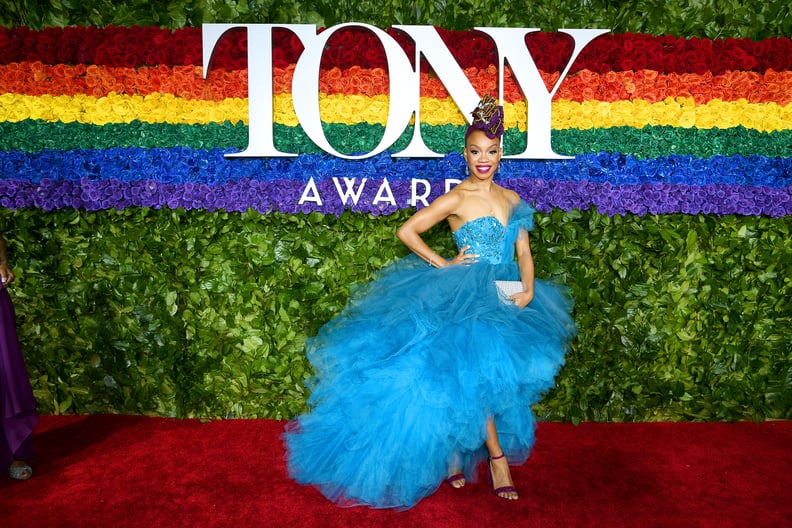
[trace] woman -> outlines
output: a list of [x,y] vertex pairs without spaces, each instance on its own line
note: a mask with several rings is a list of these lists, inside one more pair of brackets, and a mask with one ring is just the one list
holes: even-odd
[[32,433],[38,422],[38,416],[35,411],[36,404],[20,348],[17,336],[15,315],[11,299],[6,289],[16,278],[9,268],[6,253],[6,241],[0,234],[0,464],[8,470],[8,475],[15,480],[26,480],[32,476],[32,469],[25,461],[33,456]]
[[[518,499],[508,464],[523,464],[533,443],[535,422],[530,408],[550,386],[562,363],[566,345],[576,331],[570,316],[572,304],[564,289],[535,279],[528,232],[533,226],[533,209],[493,181],[501,157],[500,138],[503,133],[503,109],[486,96],[473,113],[473,123],[467,131],[464,155],[469,174],[463,182],[406,221],[396,234],[414,253],[381,271],[376,280],[354,291],[349,305],[307,342],[307,353],[316,373],[307,385],[311,392],[308,412],[288,424],[285,436],[289,474],[299,482],[316,486],[325,496],[343,506],[410,508],[446,480],[456,489],[475,479],[477,466],[486,459],[495,495],[508,500]],[[451,260],[441,257],[424,242],[420,235],[443,220],[448,222],[459,251]],[[518,281],[522,287],[507,297],[499,293],[495,281]]]

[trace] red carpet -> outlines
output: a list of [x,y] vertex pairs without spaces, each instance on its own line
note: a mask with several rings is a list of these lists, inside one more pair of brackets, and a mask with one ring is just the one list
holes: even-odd
[[443,527],[492,526],[558,527],[577,526],[610,527],[792,527],[792,422],[640,424],[540,424],[535,451],[527,463],[512,472],[522,498],[513,504],[494,497],[483,482],[456,491],[445,485],[407,512],[363,508],[341,509],[328,502],[315,490],[297,485],[286,477],[280,436],[284,423],[264,420],[200,421],[128,416],[43,416],[34,441],[39,455],[33,463],[35,477],[23,483],[0,477],[0,527],[270,527]]

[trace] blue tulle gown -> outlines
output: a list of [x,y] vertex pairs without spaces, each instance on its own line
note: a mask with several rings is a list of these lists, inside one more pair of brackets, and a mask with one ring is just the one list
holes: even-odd
[[524,310],[501,301],[493,281],[497,279],[520,280],[514,252],[519,229],[532,230],[534,209],[522,202],[513,209],[505,228],[495,217],[482,217],[464,224],[453,235],[458,248],[471,245],[470,252],[480,255],[477,264],[432,268],[412,254],[383,269],[375,280],[354,290],[348,306],[307,342],[307,355],[316,373],[306,385],[311,392],[308,411],[288,424],[284,436],[289,474],[298,482],[315,486],[329,499],[343,506],[365,505],[376,508],[409,508],[438,488],[452,467],[462,469],[469,480],[475,480],[477,465],[485,459],[486,418],[494,417],[502,446],[511,465],[524,463],[534,442],[535,423],[531,407],[552,384],[564,360],[565,347],[576,331],[571,316],[572,302],[565,288],[536,279],[534,300]]

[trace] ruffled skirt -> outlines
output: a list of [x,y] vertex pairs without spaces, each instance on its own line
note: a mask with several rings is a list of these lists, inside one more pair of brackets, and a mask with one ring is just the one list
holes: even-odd
[[535,423],[531,407],[552,384],[563,362],[564,350],[576,331],[570,315],[573,304],[565,288],[536,279],[534,300],[524,310],[500,301],[493,280],[519,280],[517,264],[477,264],[434,269],[411,255],[384,269],[374,282],[355,288],[349,305],[307,342],[307,353],[315,373],[306,386],[311,392],[308,412],[289,423],[284,437],[289,474],[298,482],[315,486],[329,499],[343,506],[365,505],[377,508],[409,508],[438,488],[452,468],[462,469],[470,481],[475,479],[475,468],[485,457],[486,419],[493,416],[503,450],[512,464],[524,463],[534,441]]

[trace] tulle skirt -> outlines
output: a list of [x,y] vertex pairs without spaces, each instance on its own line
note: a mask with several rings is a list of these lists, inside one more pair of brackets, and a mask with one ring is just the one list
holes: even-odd
[[523,464],[533,444],[535,423],[531,407],[552,384],[563,362],[564,350],[576,331],[571,317],[572,301],[564,287],[536,280],[534,300],[524,310],[500,300],[493,280],[519,280],[516,263],[493,265],[484,263],[435,269],[411,255],[384,269],[374,282],[353,289],[350,304],[307,343],[307,353],[315,373],[306,386],[311,392],[308,411],[288,424],[284,436],[289,474],[298,482],[316,486],[326,497],[342,506],[366,505],[377,508],[409,508],[438,488],[453,467],[461,469],[469,480],[475,480],[475,468],[486,456],[484,446],[488,416],[494,418],[502,447],[511,464]]

